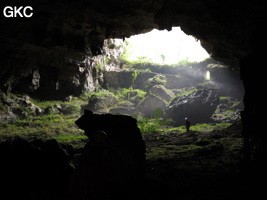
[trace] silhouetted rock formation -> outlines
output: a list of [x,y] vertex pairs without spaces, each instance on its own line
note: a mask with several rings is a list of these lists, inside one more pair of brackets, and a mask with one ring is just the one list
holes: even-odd
[[174,120],[174,124],[178,126],[183,125],[185,125],[185,117],[188,117],[191,123],[191,124],[200,123],[210,122],[211,120],[210,118],[216,109],[219,102],[219,94],[217,90],[211,89],[202,89],[204,90],[199,90],[188,95],[184,95],[179,97],[174,98],[167,108],[166,111],[167,116]]
[[93,133],[97,131],[104,131],[109,139],[111,150],[110,149],[112,167],[109,180],[110,180],[109,187],[113,196],[110,198],[117,199],[134,199],[138,195],[140,195],[140,190],[142,187],[144,175],[145,153],[145,144],[143,140],[139,129],[137,126],[137,120],[129,116],[123,115],[104,114],[100,115],[98,114],[94,114],[89,110],[85,110],[84,115],[79,118],[75,123],[82,129],[86,132],[85,133],[89,138],[92,137]]

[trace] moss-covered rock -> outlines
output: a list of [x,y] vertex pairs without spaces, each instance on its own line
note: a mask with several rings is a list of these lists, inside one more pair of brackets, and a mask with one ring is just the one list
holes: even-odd
[[89,98],[88,105],[87,104],[86,109],[89,109],[95,111],[101,109],[107,108],[112,106],[117,103],[117,100],[115,96],[111,93],[106,93],[108,94],[98,95],[93,95]]
[[167,80],[165,76],[165,75],[160,74],[156,74],[154,77],[147,80],[145,88],[147,90],[149,90],[153,87],[157,85],[160,85],[165,86],[166,84]]
[[240,114],[240,110],[241,112],[244,108],[243,102],[239,100],[235,99],[231,97],[220,97],[220,101],[212,117],[212,119],[216,122],[226,122],[233,123],[239,121],[241,117]]
[[166,101],[170,101],[170,100],[174,95],[174,93],[170,90],[166,89],[163,85],[157,85],[153,86],[150,90],[150,94],[151,93],[155,95],[160,97]]
[[162,109],[164,109],[166,105],[166,101],[157,96],[150,94],[144,100],[139,103],[137,107],[138,111],[142,113],[147,117],[151,117],[151,115],[156,107],[158,107]]

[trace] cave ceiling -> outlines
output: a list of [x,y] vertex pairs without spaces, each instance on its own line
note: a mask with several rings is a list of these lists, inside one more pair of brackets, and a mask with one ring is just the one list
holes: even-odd
[[147,32],[155,28],[161,30],[165,29],[170,30],[175,26],[179,26],[186,34],[194,36],[214,59],[221,61],[234,67],[238,66],[240,58],[244,57],[250,50],[249,42],[253,30],[255,26],[259,25],[264,17],[264,1],[242,1],[228,0],[224,1],[208,0],[130,0],[78,0],[74,1],[68,0],[50,0],[18,1],[15,0],[11,1],[1,1],[1,8],[8,5],[12,6],[17,5],[31,5],[33,8],[33,17],[29,18],[1,18],[1,38],[9,38],[29,43],[47,48],[54,46],[62,46],[79,51],[83,51],[90,46],[90,48],[97,48],[102,45],[103,40],[107,38],[124,38],[133,35]]

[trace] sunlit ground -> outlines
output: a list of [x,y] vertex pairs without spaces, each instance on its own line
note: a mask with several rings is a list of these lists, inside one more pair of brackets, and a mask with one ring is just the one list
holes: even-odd
[[132,61],[141,60],[150,61],[154,63],[169,64],[175,64],[183,60],[187,60],[191,62],[196,61],[201,61],[206,58],[210,57],[206,50],[202,48],[199,41],[197,41],[194,37],[186,35],[179,27],[173,27],[171,32],[166,30],[162,31],[155,29],[148,33],[132,36],[126,40],[128,54],[126,59]]

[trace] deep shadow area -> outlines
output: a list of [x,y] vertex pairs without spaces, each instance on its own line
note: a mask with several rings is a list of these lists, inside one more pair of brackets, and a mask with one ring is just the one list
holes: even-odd
[[250,197],[242,191],[243,184],[242,179],[247,177],[240,176],[240,170],[238,166],[242,158],[242,152],[243,141],[240,135],[242,127],[241,123],[236,123],[228,128],[220,131],[215,131],[208,133],[192,131],[188,134],[186,133],[182,134],[172,133],[158,138],[154,136],[148,136],[146,141],[147,147],[146,176],[146,199],[173,199],[173,197],[180,199],[241,199],[245,198],[250,199],[254,199],[254,197]]
[[[127,137],[122,138],[114,132],[112,145],[117,147],[115,162],[119,162],[114,167],[120,170],[115,170],[111,176],[112,184],[108,191],[113,191],[113,197],[109,195],[109,199],[125,199],[126,195],[130,199],[140,199],[167,200],[175,198],[192,200],[199,199],[256,199],[263,193],[259,193],[259,188],[253,183],[254,189],[250,183],[255,177],[243,168],[242,170],[243,148],[243,140],[241,137],[242,123],[238,122],[227,128],[222,130],[217,130],[210,132],[204,132],[192,131],[188,134],[174,131],[166,134],[159,133],[152,133],[144,135],[144,139],[146,147],[145,175],[142,179],[142,161],[142,154],[132,154],[130,149],[139,148],[136,142],[131,139],[133,146],[127,141]],[[40,200],[47,199],[51,200],[62,199],[70,199],[69,189],[70,177],[73,176],[74,170],[73,165],[77,167],[79,157],[82,152],[81,149],[74,149],[70,146],[59,144],[54,140],[50,140],[45,142],[41,140],[28,141],[17,138],[10,142],[5,142],[0,144],[1,152],[0,158],[2,163],[1,167],[2,187],[5,195],[10,199],[18,198],[21,199]],[[97,117],[108,117],[110,121],[114,115],[94,115]],[[116,121],[116,115],[111,125]],[[244,191],[243,187],[249,189]],[[77,123],[81,125],[82,121]],[[136,173],[135,177],[131,176]],[[106,128],[105,131],[110,132]],[[18,191],[15,193],[11,191]]]
[[44,141],[39,139],[31,141],[30,142],[24,139],[18,138],[13,139],[12,141],[7,141],[0,144],[0,158],[1,164],[0,168],[1,180],[1,199],[11,200],[16,199],[27,199],[31,200],[38,199],[64,199],[68,198],[68,190],[71,174],[73,173],[74,167],[69,163],[74,153],[72,146],[61,145],[55,140]]

